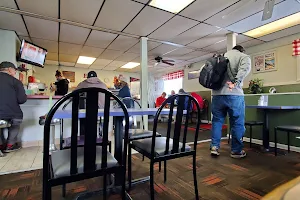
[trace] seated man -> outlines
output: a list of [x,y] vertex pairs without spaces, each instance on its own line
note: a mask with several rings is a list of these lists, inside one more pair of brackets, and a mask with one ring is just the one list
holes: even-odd
[[155,104],[156,108],[159,108],[163,103],[166,99],[166,93],[164,92],[160,95],[162,96],[160,96],[156,99],[156,103]]
[[[86,88],[95,87],[97,88],[108,89],[106,85],[97,77],[97,73],[94,71],[90,71],[87,76],[87,79],[78,84],[77,88],[75,89]],[[104,108],[105,100],[105,95],[100,93],[99,94],[98,102],[99,108]],[[85,119],[83,118],[81,119],[80,120],[80,135],[84,135],[85,133]],[[80,101],[80,109],[84,109],[85,108],[85,104],[84,97],[82,97]]]
[[1,140],[2,136],[0,136],[0,150],[6,153],[12,152],[20,149],[22,147],[17,143],[17,139],[22,121],[23,117],[23,113],[19,105],[26,102],[27,98],[22,82],[15,78],[17,67],[13,63],[7,62],[2,62],[0,65],[0,92],[2,95],[0,99],[0,119],[8,121],[11,123],[11,127],[8,130],[8,137],[6,142]]

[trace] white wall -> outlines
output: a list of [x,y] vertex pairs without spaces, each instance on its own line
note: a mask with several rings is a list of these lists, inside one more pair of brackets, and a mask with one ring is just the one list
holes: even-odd
[[[294,35],[278,39],[274,41],[251,47],[246,49],[246,53],[252,56],[256,54],[273,50],[276,50],[277,56],[277,71],[253,74],[252,70],[251,72],[244,82],[244,87],[247,88],[250,80],[254,78],[259,78],[264,80],[264,86],[271,86],[282,85],[297,84],[297,58],[294,56],[292,56],[292,44],[293,40],[300,38],[300,33]],[[192,65],[192,68],[183,70],[185,71],[185,76],[183,82],[183,86],[185,90],[189,92],[194,91],[205,91],[208,90],[204,88],[199,84],[198,79],[188,80],[188,72],[191,71],[199,70],[205,62],[200,62]]]
[[[45,65],[45,67],[44,68],[34,67],[34,74],[35,78],[40,80],[41,82],[46,83],[48,87],[49,86],[51,82],[55,82],[55,73],[57,69],[61,70],[62,71],[71,71],[75,72],[75,83],[70,84],[76,87],[80,82],[84,80],[84,74],[86,74],[90,71],[92,70],[88,69],[71,67],[60,67],[53,65]],[[139,78],[140,74],[139,73],[135,73],[119,72],[113,71],[97,70],[91,69],[97,73],[99,78],[104,82],[105,79],[109,79],[104,83],[109,87],[113,87],[113,80],[114,76],[119,76],[117,75],[122,74],[127,80],[129,84],[130,78],[130,77]]]

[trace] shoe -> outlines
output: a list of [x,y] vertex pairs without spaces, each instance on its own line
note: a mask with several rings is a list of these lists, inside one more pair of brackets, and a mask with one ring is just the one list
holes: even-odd
[[238,152],[231,152],[231,157],[234,158],[242,158],[246,157],[247,154],[246,153],[243,149],[242,151]]
[[3,151],[5,149],[5,145],[0,145],[0,151]]
[[216,146],[212,146],[214,147],[211,147],[210,152],[211,150],[211,155],[214,156],[219,156],[220,155],[219,150]]
[[20,147],[16,142],[15,144],[11,145],[8,144],[5,150],[3,150],[4,153],[8,153],[16,151],[21,149],[21,145]]

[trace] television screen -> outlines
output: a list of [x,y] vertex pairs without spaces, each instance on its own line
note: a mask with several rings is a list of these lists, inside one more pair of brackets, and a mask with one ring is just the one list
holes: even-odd
[[20,50],[20,54],[19,61],[37,66],[42,67],[44,67],[44,64],[47,53],[47,50],[41,47],[35,45],[31,43],[24,40],[23,39]]

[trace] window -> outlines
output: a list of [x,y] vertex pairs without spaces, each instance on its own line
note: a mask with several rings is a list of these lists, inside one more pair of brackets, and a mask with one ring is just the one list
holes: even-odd
[[163,75],[164,85],[164,92],[166,92],[168,96],[170,95],[172,90],[174,90],[176,94],[177,92],[178,94],[179,89],[181,89],[183,84],[184,71],[182,70],[179,71],[167,74],[164,77]]

